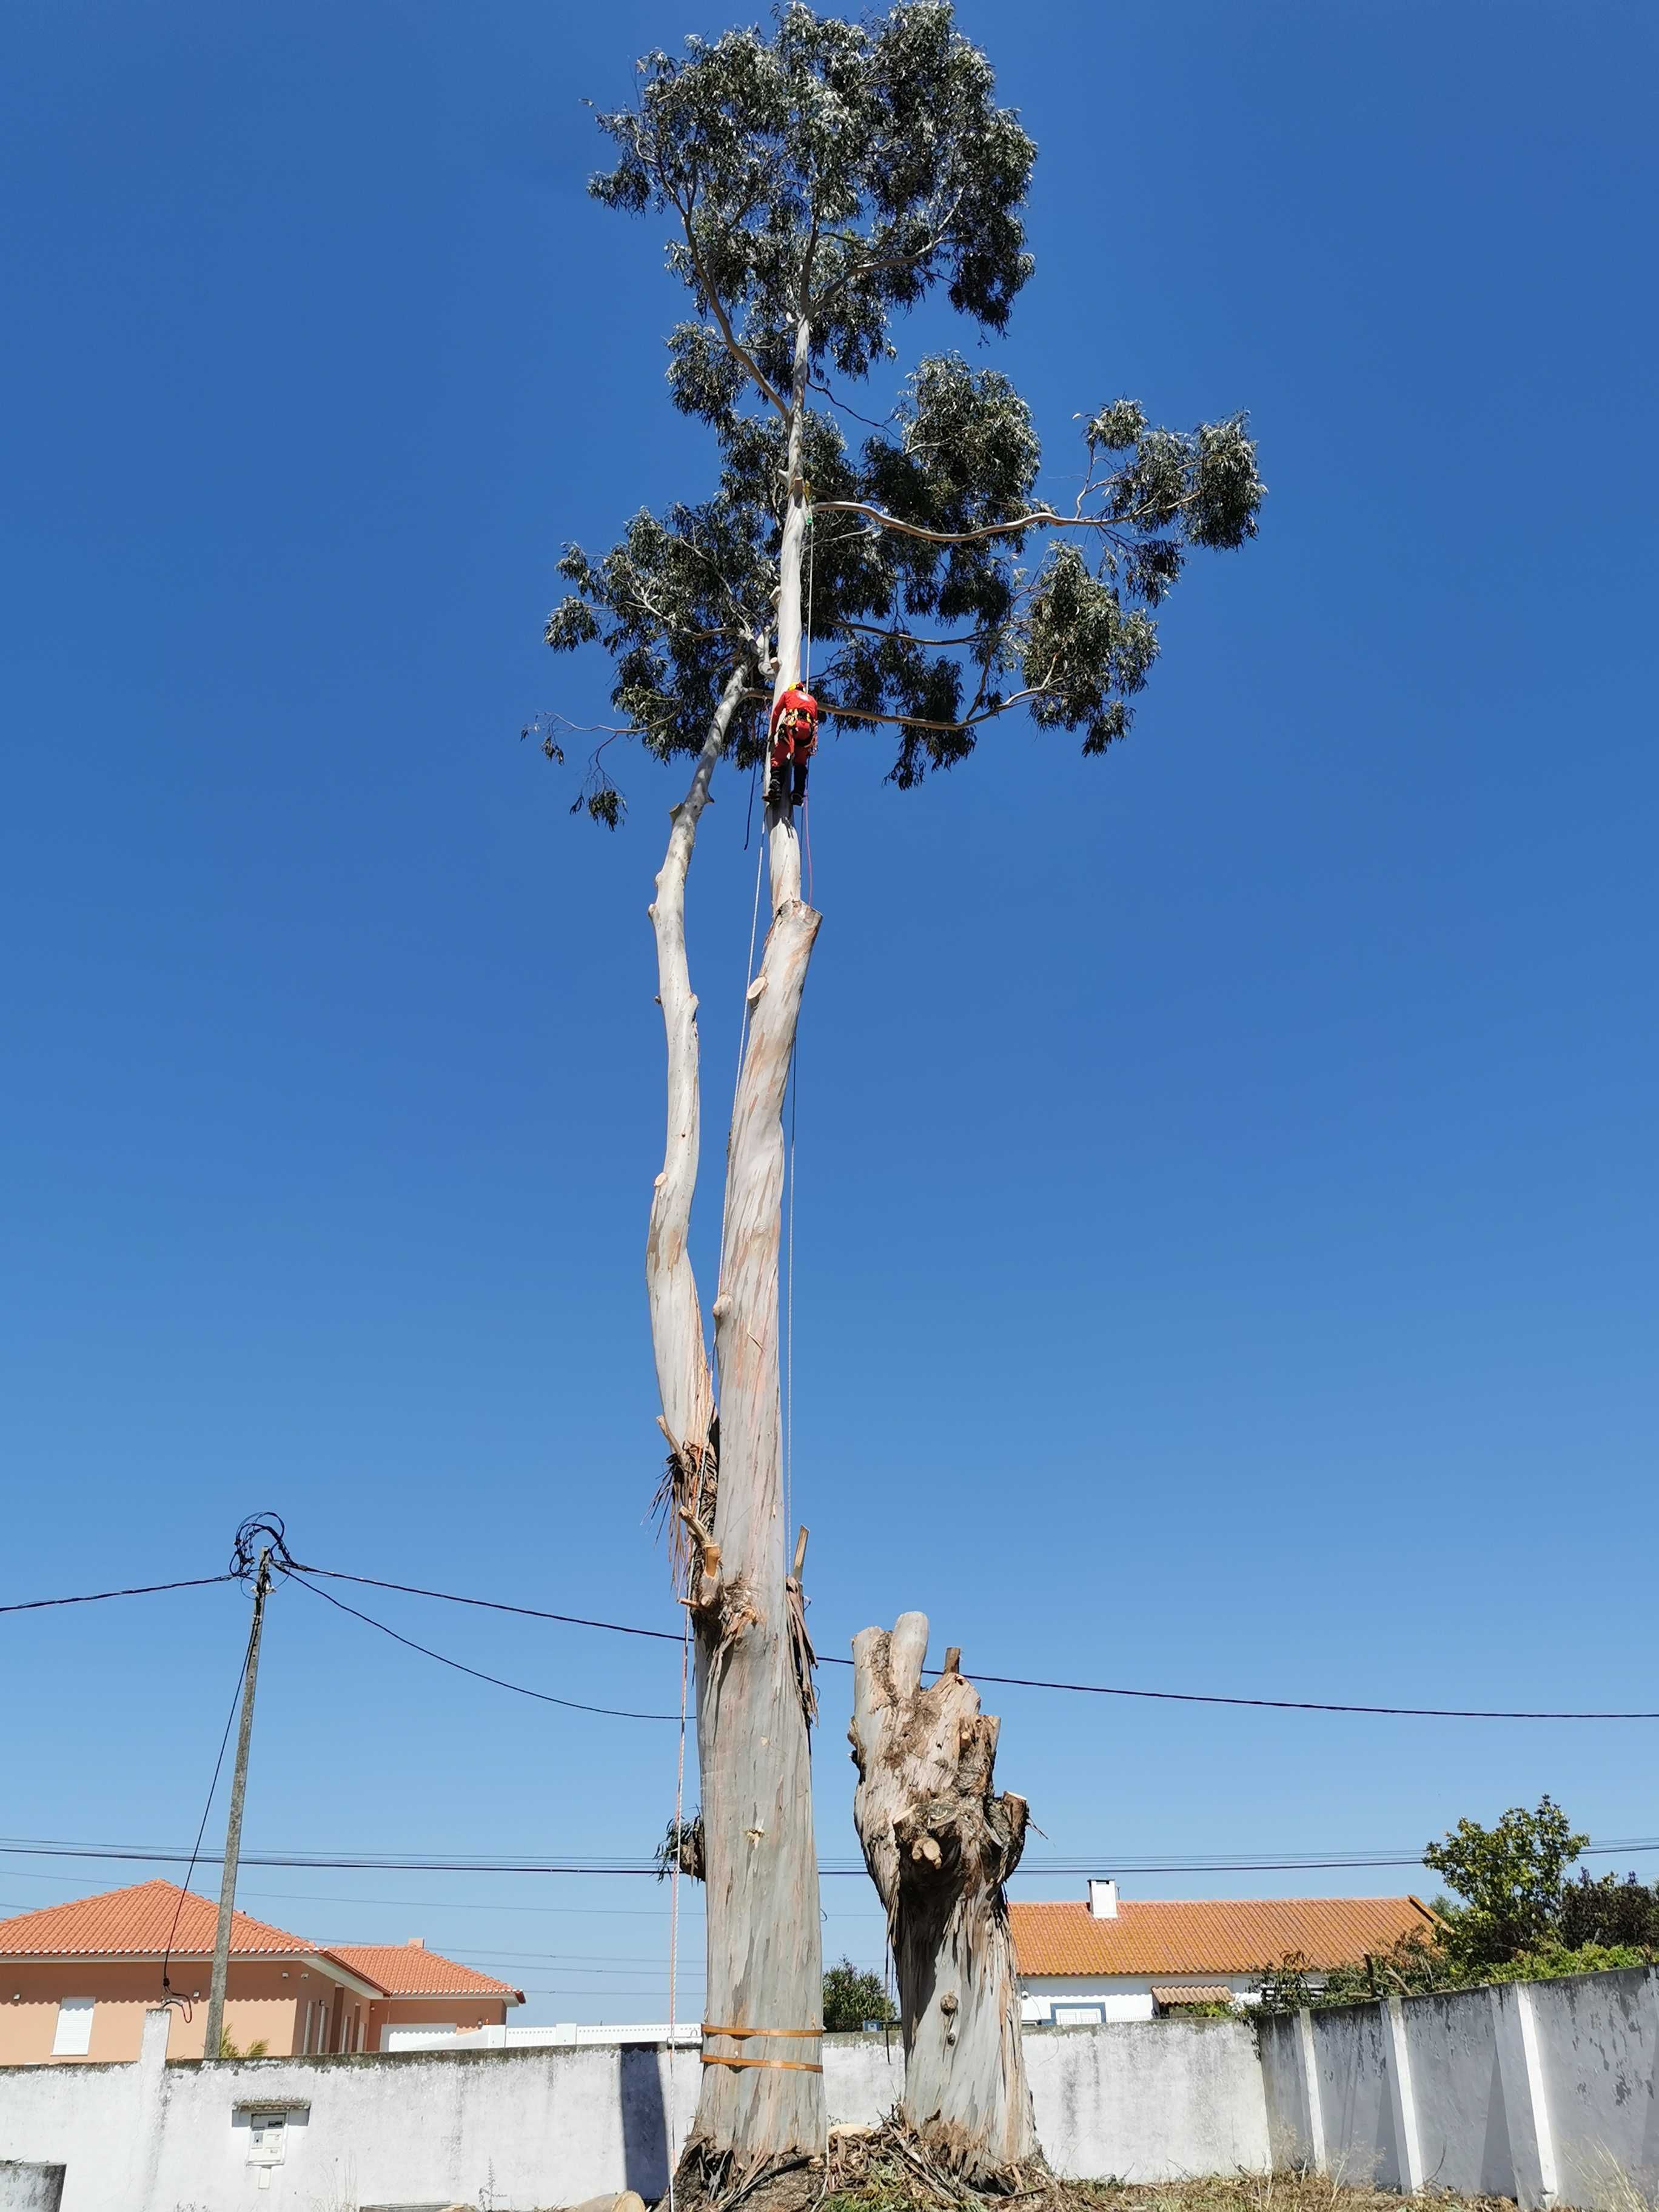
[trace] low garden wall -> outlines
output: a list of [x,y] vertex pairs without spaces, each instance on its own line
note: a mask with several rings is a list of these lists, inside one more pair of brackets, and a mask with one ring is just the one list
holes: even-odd
[[[364,2212],[464,2203],[520,2212],[631,2187],[650,2200],[665,2190],[670,2157],[692,2118],[700,2070],[696,2053],[653,2046],[435,2051],[302,2059],[165,2063],[166,2014],[149,2015],[143,2055],[135,2065],[50,2065],[0,2069],[0,2158],[63,2162],[67,2171],[60,2212]],[[1051,2162],[1066,2173],[1156,2179],[1267,2165],[1268,2133],[1253,2031],[1242,2021],[1207,2021],[1029,2033],[1025,2043],[1039,2131]],[[824,2078],[832,2121],[875,2123],[894,2105],[903,2078],[896,2038],[826,2037]]]
[[[1025,2049],[1039,2134],[1052,2166],[1068,2176],[1156,2183],[1194,2175],[1305,2167],[1358,2185],[1511,2197],[1527,2209],[1558,2204],[1632,2212],[1659,2203],[1659,1972],[1635,1970],[1251,2020],[1157,2021],[1025,2032]],[[691,2118],[700,2073],[696,2052],[651,2045],[431,2051],[317,2058],[166,2063],[166,2013],[148,2014],[143,2056],[132,2065],[58,2064],[0,2069],[0,2176],[64,2167],[61,2212],[409,2212],[458,2203],[519,2212],[630,2188],[656,2198]],[[824,2081],[832,2121],[872,2124],[891,2108],[902,2086],[902,2059],[879,2037],[827,2037]]]

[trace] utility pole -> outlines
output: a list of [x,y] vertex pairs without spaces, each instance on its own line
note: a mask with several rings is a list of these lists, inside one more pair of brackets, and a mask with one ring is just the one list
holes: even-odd
[[244,1679],[237,1748],[233,1775],[204,2047],[204,2058],[217,2059],[221,2051],[232,1929],[264,1601],[270,1586],[271,1547],[267,1544],[260,1552],[253,1587],[253,1610]]

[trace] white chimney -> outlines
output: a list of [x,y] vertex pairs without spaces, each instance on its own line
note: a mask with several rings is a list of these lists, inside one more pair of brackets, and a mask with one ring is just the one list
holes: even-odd
[[1109,1919],[1118,1917],[1118,1887],[1115,1879],[1090,1879],[1087,1887],[1089,1911],[1091,1917],[1097,1919]]

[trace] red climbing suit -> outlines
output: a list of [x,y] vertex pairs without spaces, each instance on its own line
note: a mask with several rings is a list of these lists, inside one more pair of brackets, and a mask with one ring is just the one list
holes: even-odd
[[816,749],[819,708],[815,699],[803,689],[793,685],[781,695],[773,707],[770,725],[770,774],[768,799],[774,806],[799,805],[805,797],[808,764]]

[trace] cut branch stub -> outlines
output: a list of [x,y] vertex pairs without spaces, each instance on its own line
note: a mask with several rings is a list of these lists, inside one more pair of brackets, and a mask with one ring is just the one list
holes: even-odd
[[951,1650],[945,1673],[927,1690],[921,1686],[929,1627],[924,1614],[906,1613],[891,1632],[869,1628],[854,1638],[855,1713],[849,1734],[860,1776],[854,1811],[867,1866],[886,1910],[900,2000],[907,2072],[900,2113],[935,2157],[969,2180],[1006,2189],[1042,2163],[1023,2060],[1018,1982],[1004,1885],[1022,1855],[1029,1811],[1023,1797],[994,1794],[994,1768],[1000,1722],[980,1712],[978,1695],[957,1668],[960,1652]]

